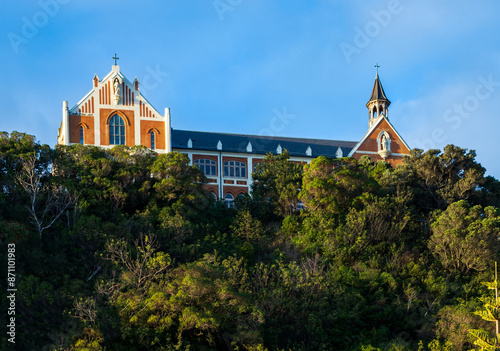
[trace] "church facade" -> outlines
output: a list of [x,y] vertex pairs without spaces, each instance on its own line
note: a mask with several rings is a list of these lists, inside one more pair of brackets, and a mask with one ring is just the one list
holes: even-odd
[[143,145],[159,153],[177,151],[188,155],[192,163],[200,168],[208,178],[207,188],[215,198],[231,202],[238,196],[249,192],[252,182],[251,174],[256,164],[262,161],[267,153],[281,154],[285,149],[289,151],[291,161],[308,163],[314,158],[321,155],[335,158],[352,157],[358,159],[367,154],[373,161],[384,160],[394,166],[402,162],[403,156],[409,153],[410,149],[389,120],[388,108],[390,103],[385,94],[377,72],[370,99],[366,105],[368,109],[368,130],[359,141],[346,141],[249,135],[171,129],[170,108],[165,108],[163,114],[156,110],[141,93],[138,79],[128,80],[120,71],[120,67],[115,64],[110,72],[101,80],[95,75],[92,80],[92,89],[73,107],[69,110],[67,101],[63,102],[62,121],[58,136],[58,144],[68,145],[77,143],[108,148],[118,145]]

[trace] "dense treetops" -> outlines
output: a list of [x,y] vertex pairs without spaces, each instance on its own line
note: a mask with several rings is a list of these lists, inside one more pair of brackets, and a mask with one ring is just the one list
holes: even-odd
[[[360,159],[319,157],[305,165],[289,161],[289,154],[268,155],[255,169],[252,195],[237,200],[234,207],[215,201],[204,189],[205,177],[198,168],[189,164],[188,156],[175,152],[159,155],[144,147],[117,146],[111,149],[78,145],[50,147],[39,144],[33,136],[17,132],[0,134],[0,225],[1,255],[5,264],[8,242],[16,244],[16,350],[451,350],[466,350],[495,344],[495,318],[499,318],[491,290],[496,281],[486,286],[481,282],[493,280],[493,263],[499,259],[500,215],[500,183],[492,177],[487,177],[474,152],[450,144],[442,150],[413,150],[396,170],[383,162],[372,162],[367,156]],[[3,350],[10,346],[5,333],[1,338]],[[1,299],[2,310],[7,311],[8,299]],[[1,322],[7,324],[7,314],[3,312]],[[8,287],[4,278],[2,285],[4,293]]]

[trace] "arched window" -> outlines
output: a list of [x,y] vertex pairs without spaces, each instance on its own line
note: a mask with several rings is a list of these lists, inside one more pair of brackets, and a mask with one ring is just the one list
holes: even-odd
[[110,142],[108,143],[111,145],[125,145],[125,124],[123,119],[118,115],[114,115],[110,120],[109,129]]
[[234,207],[234,196],[232,194],[228,193],[227,193],[224,198],[224,200],[228,208],[230,208]]
[[246,164],[242,162],[236,161],[226,161],[224,164],[224,177],[246,178]]
[[80,126],[79,129],[79,136],[80,144],[84,145],[84,130],[83,126]]
[[194,160],[194,165],[198,166],[201,170],[206,176],[215,176],[217,175],[216,168],[216,162],[212,160],[208,159],[198,159]]
[[151,148],[153,150],[155,150],[155,133],[153,130],[150,134]]

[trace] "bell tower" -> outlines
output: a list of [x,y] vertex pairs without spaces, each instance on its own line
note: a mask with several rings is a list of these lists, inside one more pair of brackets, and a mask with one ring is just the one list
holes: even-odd
[[388,119],[388,108],[391,103],[386,96],[378,75],[378,68],[380,67],[377,63],[374,67],[376,68],[376,76],[370,99],[366,105],[369,111],[369,126],[370,128],[377,122],[379,118],[384,117]]

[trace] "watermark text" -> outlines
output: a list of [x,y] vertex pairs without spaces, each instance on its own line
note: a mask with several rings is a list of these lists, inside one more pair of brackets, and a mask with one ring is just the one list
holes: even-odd
[[7,330],[8,340],[11,343],[15,343],[16,333],[16,277],[15,250],[15,244],[9,242],[8,247],[7,286],[8,286],[7,291],[8,292],[7,299],[9,300],[8,309],[7,313],[9,317],[8,318]]

